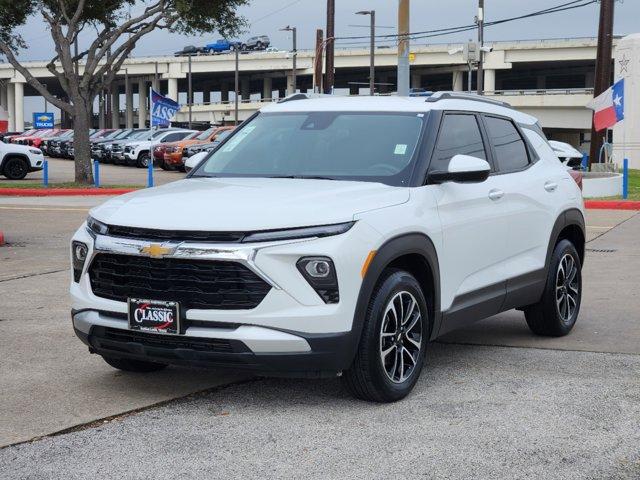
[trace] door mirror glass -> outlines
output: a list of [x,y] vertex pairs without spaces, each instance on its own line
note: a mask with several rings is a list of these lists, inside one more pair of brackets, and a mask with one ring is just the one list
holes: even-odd
[[489,176],[491,167],[487,161],[473,156],[459,154],[451,157],[446,171],[431,171],[428,176],[429,183],[438,184],[446,182],[467,183],[477,183],[485,181]]
[[197,166],[200,162],[202,160],[206,157],[209,152],[205,151],[201,152],[199,152],[195,154],[188,158],[185,162],[185,168],[186,172],[188,172]]

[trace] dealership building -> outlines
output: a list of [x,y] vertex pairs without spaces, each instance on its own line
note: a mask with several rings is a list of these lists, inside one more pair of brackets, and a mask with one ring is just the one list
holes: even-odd
[[[582,150],[588,150],[592,112],[585,107],[593,95],[597,38],[557,39],[508,41],[489,43],[492,51],[485,53],[484,86],[486,94],[509,103],[515,108],[538,117],[549,138],[568,142]],[[132,127],[148,123],[148,93],[150,86],[185,105],[188,87],[189,61],[188,57],[130,57],[123,66],[121,74],[96,104],[95,127]],[[239,120],[246,119],[263,105],[294,92],[291,52],[277,51],[242,53],[239,59]],[[217,55],[199,55],[191,58],[191,73],[195,101],[191,109],[192,121],[224,124],[234,121],[235,54]],[[459,43],[411,46],[411,87],[432,90],[467,90],[468,71]],[[614,129],[616,144],[621,145],[624,132],[625,154],[640,166],[637,149],[640,144],[638,115],[637,77],[640,73],[640,34],[614,38],[614,69],[616,78],[625,77],[626,128],[621,124]],[[342,95],[368,94],[369,49],[343,49],[335,50],[335,93]],[[0,104],[8,113],[9,129],[21,130],[25,127],[24,97],[39,95],[10,64],[0,64]],[[378,92],[383,94],[395,91],[397,57],[395,48],[376,48],[376,83]],[[315,50],[297,52],[296,91],[313,92]],[[64,93],[43,62],[28,62],[26,67],[52,91],[61,97]],[[188,109],[183,107],[176,120],[187,121]],[[475,88],[475,71],[472,75],[472,88]]]

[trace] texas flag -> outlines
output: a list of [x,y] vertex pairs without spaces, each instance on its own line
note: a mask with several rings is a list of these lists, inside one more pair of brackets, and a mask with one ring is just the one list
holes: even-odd
[[611,87],[588,103],[586,107],[594,110],[594,116],[593,120],[596,131],[600,131],[611,127],[624,118],[624,79],[621,79]]

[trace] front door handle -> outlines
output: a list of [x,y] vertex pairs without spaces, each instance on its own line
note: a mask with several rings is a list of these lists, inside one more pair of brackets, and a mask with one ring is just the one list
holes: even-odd
[[491,191],[490,189],[488,196],[491,200],[496,201],[500,199],[504,196],[504,191],[496,189],[492,189]]
[[558,185],[554,182],[549,181],[544,184],[544,187],[547,192],[552,192],[556,190]]

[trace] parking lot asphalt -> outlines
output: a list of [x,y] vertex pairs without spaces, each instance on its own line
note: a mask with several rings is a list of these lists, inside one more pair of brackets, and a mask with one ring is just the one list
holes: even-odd
[[[587,211],[589,243],[584,273],[584,299],[578,324],[569,336],[554,340],[531,336],[520,312],[507,312],[450,335],[432,345],[428,367],[411,397],[394,405],[373,405],[349,399],[336,380],[315,381],[248,379],[217,371],[175,368],[145,376],[117,372],[93,355],[74,337],[69,319],[67,242],[91,205],[104,199],[63,198],[25,199],[0,197],[0,226],[10,246],[0,247],[0,404],[0,445],[10,445],[80,425],[79,430],[0,450],[0,478],[85,478],[109,471],[109,477],[170,478],[185,476],[408,478],[640,478],[640,288],[638,284],[640,217],[636,212]],[[171,399],[180,399],[141,412],[118,417],[122,413],[146,408]],[[100,426],[91,422],[116,415]],[[206,391],[181,400],[186,394]]]

